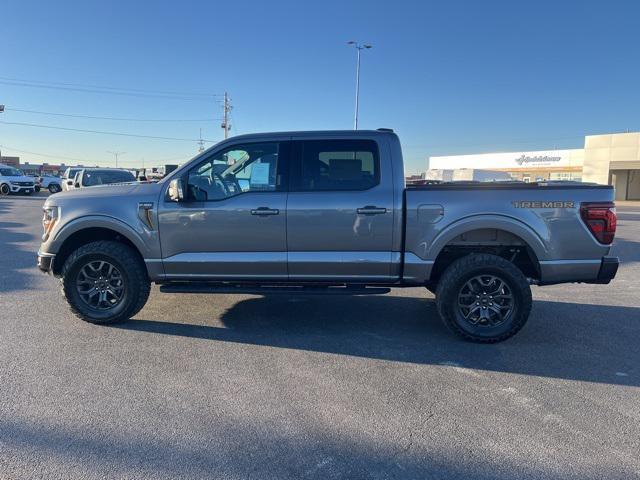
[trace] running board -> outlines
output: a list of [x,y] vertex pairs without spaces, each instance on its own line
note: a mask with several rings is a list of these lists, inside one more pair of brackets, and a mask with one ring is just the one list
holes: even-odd
[[392,289],[385,287],[346,287],[342,286],[338,287],[296,286],[242,286],[224,285],[201,283],[183,282],[185,283],[174,283],[161,285],[159,289],[161,293],[233,294],[279,295],[277,294],[292,295],[376,295],[389,293]]

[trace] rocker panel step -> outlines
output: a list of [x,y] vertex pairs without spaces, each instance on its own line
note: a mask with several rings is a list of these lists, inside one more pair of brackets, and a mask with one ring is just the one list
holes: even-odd
[[214,294],[246,294],[269,295],[377,295],[389,293],[392,289],[385,287],[332,287],[296,286],[240,286],[185,282],[183,283],[175,283],[160,285],[159,290],[163,293],[191,293]]

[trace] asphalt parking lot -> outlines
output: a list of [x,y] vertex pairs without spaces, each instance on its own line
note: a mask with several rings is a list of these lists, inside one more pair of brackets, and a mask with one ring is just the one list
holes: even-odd
[[265,297],[246,295],[209,296],[162,294],[154,287],[149,303],[133,320],[113,328],[85,324],[69,314],[55,279],[40,273],[35,266],[44,193],[36,197],[0,197],[0,478],[156,478],[301,479],[471,478],[478,479],[544,478],[563,479],[640,478],[640,204],[621,207],[615,251],[624,262],[612,285],[565,285],[533,289],[535,301],[530,321],[518,335],[505,343],[487,346],[464,343],[447,332],[438,319],[431,294],[422,289],[409,289],[378,297]]

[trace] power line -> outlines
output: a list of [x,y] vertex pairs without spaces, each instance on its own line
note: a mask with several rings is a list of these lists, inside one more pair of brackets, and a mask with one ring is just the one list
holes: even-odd
[[[220,95],[216,94],[190,94],[164,93],[151,93],[151,91],[147,91],[131,89],[121,89],[110,87],[93,87],[71,86],[66,86],[66,84],[52,84],[38,83],[34,81],[24,81],[4,80],[0,79],[0,84],[23,87],[51,89],[57,90],[72,91],[87,93],[131,96],[157,98],[174,99],[193,101],[202,101],[203,98],[215,99]],[[72,86],[77,84],[68,84]]]
[[207,122],[213,120],[221,120],[221,118],[183,119],[149,119],[135,118],[113,117],[95,116],[89,115],[65,113],[51,112],[11,108],[5,108],[6,111],[11,111],[44,115],[67,117],[76,118],[95,119],[117,121],[148,122]]
[[182,92],[158,90],[140,89],[125,87],[115,87],[90,84],[74,83],[34,80],[6,77],[0,76],[0,80],[6,81],[35,84],[87,88],[103,90],[126,91],[140,93],[144,93],[170,95],[191,96],[214,97],[222,97],[222,94],[217,94],[194,92]]
[[[120,132],[101,131],[95,130],[80,129],[37,124],[18,122],[14,122],[0,121],[1,124],[32,127],[50,129],[87,133],[122,136],[140,138],[154,139],[178,141],[198,142],[200,139],[187,138],[169,137],[135,134]],[[218,143],[214,140],[202,139],[202,141],[209,143]]]
[[52,158],[77,161],[81,162],[96,163],[99,163],[95,161],[85,158],[72,157],[61,155],[56,155],[52,154],[35,152],[16,148],[4,144],[0,146],[0,148],[21,153]]
[[[12,147],[8,145],[2,144],[0,148],[14,152],[57,159],[64,160],[70,160],[80,162],[92,163],[97,164],[105,161],[98,161],[86,158],[81,158],[48,153],[36,152]],[[182,155],[184,156],[177,157],[158,159],[155,160],[156,163],[161,163],[174,161],[187,160],[193,157],[189,155]],[[136,160],[125,160],[125,162],[133,162]]]

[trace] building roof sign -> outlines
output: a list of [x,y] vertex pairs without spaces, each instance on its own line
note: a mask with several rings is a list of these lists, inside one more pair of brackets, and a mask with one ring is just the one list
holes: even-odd
[[567,149],[563,150],[534,151],[480,154],[443,156],[430,156],[429,169],[457,169],[464,168],[487,169],[503,169],[547,167],[582,167],[584,156],[584,149]]

